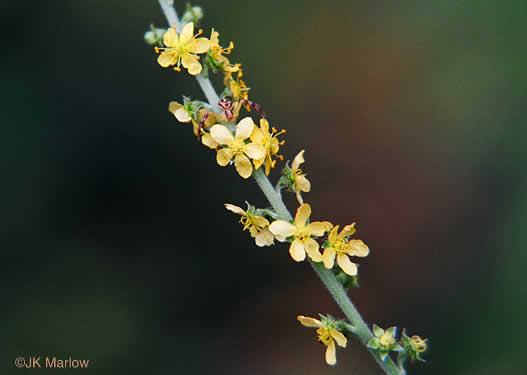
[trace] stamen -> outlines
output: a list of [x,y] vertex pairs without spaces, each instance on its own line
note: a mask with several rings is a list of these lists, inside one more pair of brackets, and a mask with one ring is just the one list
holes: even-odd
[[195,34],[194,38],[202,34],[203,34],[203,30],[201,28],[196,35]]
[[223,52],[225,54],[230,54],[232,50],[234,47],[234,45],[232,41],[231,41],[228,48],[224,49]]

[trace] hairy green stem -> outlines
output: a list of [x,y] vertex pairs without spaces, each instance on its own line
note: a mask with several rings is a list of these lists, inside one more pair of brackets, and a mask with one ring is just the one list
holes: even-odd
[[[349,321],[355,328],[353,331],[364,345],[374,336],[351,301],[345,290],[332,272],[324,267],[322,263],[315,263],[310,260],[310,264],[330,293]],[[287,220],[292,220],[292,216],[282,200],[280,193],[276,191],[261,168],[253,172],[253,177],[273,208],[279,216],[280,219]],[[210,105],[214,108],[218,108],[218,104],[219,98],[209,79],[199,76],[195,76]],[[170,26],[176,26],[177,30],[181,31],[181,25],[176,12],[172,4],[173,0],[158,0],[165,16]],[[372,355],[387,375],[402,375],[403,373],[388,356],[384,362],[380,359],[378,353],[369,349]]]

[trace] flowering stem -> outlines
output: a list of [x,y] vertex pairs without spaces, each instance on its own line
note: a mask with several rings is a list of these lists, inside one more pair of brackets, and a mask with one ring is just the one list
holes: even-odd
[[260,188],[261,189],[273,208],[277,213],[280,219],[284,220],[289,221],[293,219],[290,213],[283,202],[280,196],[274,188],[267,177],[262,170],[261,168],[253,172],[253,176],[257,183]]
[[[349,321],[355,328],[353,331],[364,345],[374,336],[349,298],[345,290],[332,272],[324,267],[322,263],[316,263],[309,260],[312,267],[328,290]],[[281,219],[289,221],[294,219],[282,200],[280,194],[273,186],[261,168],[253,172],[253,177],[273,208]],[[219,98],[209,79],[202,76],[195,76],[210,105],[214,108],[218,108],[218,104]],[[181,30],[181,25],[176,12],[173,6],[173,0],[158,0],[165,16],[170,26],[176,26],[177,30]],[[403,375],[403,373],[388,356],[385,361],[381,360],[376,352],[370,349],[369,351],[387,375]]]

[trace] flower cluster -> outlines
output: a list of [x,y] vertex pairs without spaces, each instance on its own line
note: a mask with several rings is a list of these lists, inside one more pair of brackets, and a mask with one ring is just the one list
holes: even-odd
[[[235,171],[245,180],[257,173],[265,178],[283,157],[279,152],[285,141],[278,138],[287,132],[271,126],[261,107],[249,98],[249,88],[242,78],[244,73],[241,64],[231,62],[231,53],[234,48],[232,40],[227,47],[222,47],[218,32],[212,28],[209,38],[200,37],[202,30],[194,34],[194,23],[199,22],[203,16],[201,8],[188,5],[184,18],[185,24],[179,32],[175,27],[166,30],[153,28],[145,34],[145,40],[151,44],[159,44],[155,48],[159,65],[181,71],[181,64],[190,75],[206,78],[211,73],[222,73],[224,89],[218,103],[209,103],[184,97],[182,103],[171,101],[168,109],[180,123],[192,123],[193,132],[204,146],[215,151],[217,164],[223,167],[234,165]],[[296,262],[308,261],[330,270],[345,287],[350,279],[357,280],[358,266],[349,257],[365,257],[369,255],[369,247],[361,239],[350,238],[356,233],[355,222],[341,227],[328,221],[311,221],[311,205],[304,202],[302,195],[311,191],[311,183],[300,166],[305,162],[304,156],[305,150],[300,150],[293,159],[292,163],[286,162],[276,188],[278,196],[282,188],[295,194],[298,205],[294,219],[290,220],[271,208],[259,209],[249,204],[246,210],[232,204],[225,204],[226,209],[240,216],[240,222],[259,247],[275,245],[275,241],[289,243],[289,255]],[[320,320],[300,315],[298,319],[303,326],[317,328],[318,339],[326,348],[326,362],[331,365],[336,364],[336,346],[346,347],[347,339],[344,333],[355,333],[354,328],[351,324],[322,315]],[[416,336],[409,337],[403,332],[400,344],[395,340],[396,332],[395,326],[384,331],[375,324],[373,328],[374,335],[368,342],[369,348],[377,352],[383,361],[391,351],[403,351],[408,358],[421,360],[419,355],[427,349],[426,341]],[[240,116],[244,108],[248,115]],[[252,115],[256,114],[259,118],[255,121]]]
[[368,348],[378,352],[381,360],[384,361],[391,351],[399,352],[398,361],[401,366],[408,357],[412,360],[416,360],[424,361],[420,358],[420,354],[427,350],[426,339],[422,340],[419,336],[415,335],[410,338],[406,334],[404,329],[400,341],[396,340],[397,331],[397,327],[391,327],[385,330],[374,324],[373,327],[373,332],[374,336],[368,341]]

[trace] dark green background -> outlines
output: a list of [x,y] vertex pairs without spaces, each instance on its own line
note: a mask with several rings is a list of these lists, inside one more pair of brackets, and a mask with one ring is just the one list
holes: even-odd
[[[337,353],[337,368],[326,366],[314,331],[298,325],[297,314],[331,313],[343,317],[307,263],[294,264],[285,245],[259,249],[222,203],[266,205],[253,180],[242,181],[232,168],[217,167],[214,153],[199,146],[188,126],[179,124],[167,111],[168,102],[185,96],[202,97],[194,78],[158,67],[153,49],[141,39],[149,24],[166,25],[156,1],[14,1],[1,3],[2,58],[0,62],[1,170],[1,343],[1,373],[196,374],[379,374],[377,366],[361,346],[354,343]],[[225,43],[235,41],[233,60],[242,62],[252,98],[268,112],[272,125],[289,130],[284,155],[289,159],[305,147],[306,167],[314,191],[304,197],[313,207],[313,219],[345,224],[357,221],[358,236],[370,246],[371,256],[361,260],[361,288],[350,293],[368,322],[386,327],[393,325],[430,338],[429,364],[411,367],[409,374],[525,374],[527,232],[525,226],[527,207],[525,164],[527,158],[525,116],[527,57],[525,43],[527,6],[524,1],[204,1],[206,36],[214,26]],[[14,368],[15,357],[33,355],[92,360],[90,370],[23,370]]]

